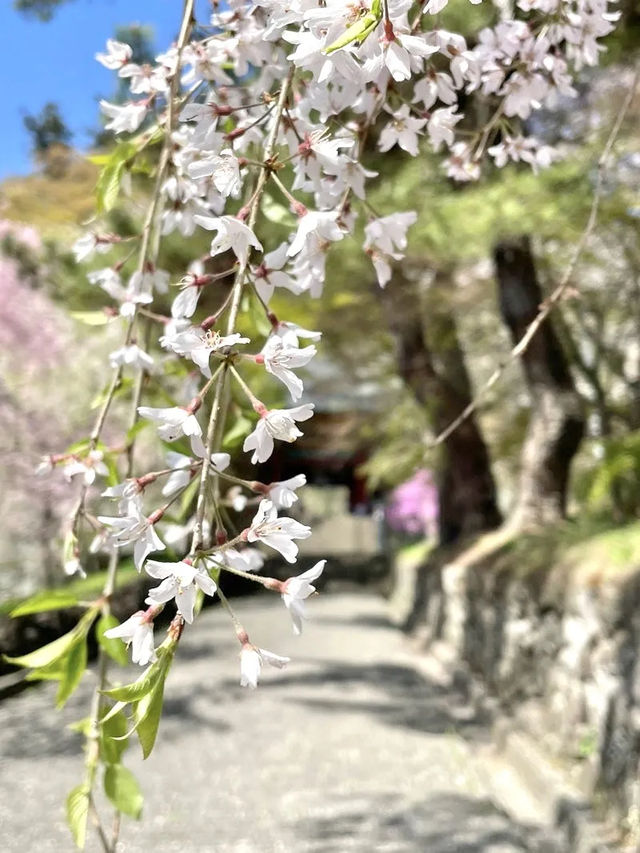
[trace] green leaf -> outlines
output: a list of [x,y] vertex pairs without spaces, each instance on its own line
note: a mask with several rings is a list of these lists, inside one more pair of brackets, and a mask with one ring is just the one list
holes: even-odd
[[88,450],[90,446],[90,438],[83,438],[73,443],[66,448],[65,453],[70,454],[81,453]]
[[98,212],[102,213],[107,212],[113,208],[117,200],[119,194],[120,186],[126,170],[125,164],[122,160],[115,163],[106,165],[100,174],[96,188],[96,199]]
[[85,737],[89,735],[91,728],[91,716],[86,717],[72,723],[68,724],[66,728],[74,732],[81,734]]
[[96,310],[94,311],[71,311],[70,314],[75,320],[89,326],[102,326],[107,324],[111,318],[103,310]]
[[376,27],[382,18],[381,4],[374,1],[371,11],[363,14],[361,18],[351,25],[347,29],[339,38],[330,45],[323,49],[323,53],[328,55],[343,47],[353,43],[361,45]]
[[84,849],[86,838],[86,832],[89,804],[89,790],[83,783],[73,789],[68,796],[66,804],[66,809],[67,821],[75,842],[80,849]]
[[118,764],[124,751],[127,749],[128,745],[126,738],[128,727],[128,723],[126,715],[120,710],[112,716],[103,720],[100,725],[100,735],[99,744],[101,761],[106,764]]
[[129,162],[137,153],[138,145],[131,141],[122,141],[114,148],[99,175],[96,187],[96,196],[98,212],[103,213],[112,209],[117,200],[122,180],[129,166]]
[[126,645],[120,638],[108,638],[104,636],[106,631],[119,625],[118,620],[111,614],[104,614],[98,621],[95,628],[96,638],[101,648],[115,661],[122,666],[128,665],[128,657]]
[[134,716],[136,723],[136,730],[145,760],[151,754],[157,735],[162,711],[164,687],[167,671],[166,669],[164,675],[153,691],[135,705]]
[[135,819],[139,819],[143,805],[143,796],[135,778],[129,770],[120,764],[113,764],[106,767],[104,777],[104,785],[105,793],[117,810]]
[[88,630],[96,615],[96,609],[91,607],[71,631],[48,644],[26,655],[15,657],[3,656],[5,661],[14,665],[38,669],[49,666],[66,655],[80,638],[85,638]]
[[94,154],[86,156],[86,159],[90,162],[96,165],[104,165],[109,162],[111,155],[109,154]]
[[63,657],[54,661],[49,665],[35,669],[28,673],[26,677],[26,681],[51,680],[59,681],[63,677],[66,664],[66,657]]
[[61,609],[78,605],[78,598],[74,593],[64,590],[44,590],[27,599],[15,607],[10,613],[10,617],[17,617],[37,613]]
[[78,686],[87,666],[87,646],[84,638],[79,638],[72,647],[65,659],[65,664],[60,681],[56,697],[56,707],[60,710]]
[[153,690],[159,680],[163,675],[163,660],[160,656],[159,659],[148,667],[137,680],[129,684],[113,688],[104,692],[105,695],[117,701],[128,702],[137,702]]

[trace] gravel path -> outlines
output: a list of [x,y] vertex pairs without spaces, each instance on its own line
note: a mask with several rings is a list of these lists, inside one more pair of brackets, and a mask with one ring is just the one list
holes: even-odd
[[[141,761],[137,744],[126,753],[125,762],[137,775],[146,796],[142,823],[124,822],[119,849],[123,853],[347,853],[409,853],[510,853],[547,850],[534,829],[516,824],[494,807],[474,768],[474,750],[488,735],[449,694],[422,675],[402,636],[385,622],[383,603],[373,595],[329,592],[309,602],[314,617],[300,639],[292,636],[287,614],[278,600],[259,598],[239,602],[236,607],[254,643],[294,659],[286,670],[266,669],[257,692],[238,687],[238,645],[222,610],[209,610],[183,637],[179,654],[167,684],[165,712],[156,749],[147,762]],[[66,794],[81,778],[80,738],[61,726],[86,714],[90,677],[61,713],[53,710],[52,684],[30,689],[0,705],[0,837],[3,853],[58,853],[73,850],[61,808]],[[99,850],[93,836],[86,849]]]

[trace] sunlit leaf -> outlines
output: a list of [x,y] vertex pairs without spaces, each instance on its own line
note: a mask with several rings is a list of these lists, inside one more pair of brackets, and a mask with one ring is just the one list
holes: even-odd
[[83,784],[74,788],[67,797],[66,808],[67,821],[75,842],[80,849],[84,849],[86,838],[86,830],[89,805],[89,789]]
[[104,778],[104,788],[107,796],[117,810],[135,819],[140,817],[143,805],[143,795],[135,778],[131,772],[121,764],[111,764],[106,767]]
[[66,702],[78,686],[87,666],[87,647],[85,639],[81,636],[71,648],[69,652],[64,659],[64,665],[56,697],[56,708],[62,708]]
[[17,617],[37,613],[51,611],[76,606],[78,603],[78,597],[74,593],[63,590],[46,590],[32,596],[15,607],[10,613],[10,617]]

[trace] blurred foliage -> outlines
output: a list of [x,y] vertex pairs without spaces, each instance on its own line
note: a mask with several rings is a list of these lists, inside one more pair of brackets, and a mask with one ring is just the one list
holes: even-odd
[[23,123],[31,138],[32,150],[37,157],[41,156],[54,145],[67,144],[71,141],[73,135],[61,116],[59,108],[55,102],[47,102],[37,115],[28,114],[23,118]]
[[70,2],[70,0],[14,0],[13,5],[16,10],[28,16],[32,16],[42,21],[49,21],[61,5]]
[[618,521],[640,516],[640,429],[626,434],[605,439],[592,445],[591,464],[586,464],[575,478],[575,497],[588,513]]

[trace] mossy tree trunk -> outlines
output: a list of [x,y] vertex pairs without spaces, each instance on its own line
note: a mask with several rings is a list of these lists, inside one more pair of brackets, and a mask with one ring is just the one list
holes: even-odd
[[[434,276],[413,270],[406,263],[397,270],[383,294],[389,326],[395,340],[399,372],[419,403],[427,409],[436,434],[448,426],[470,401],[472,393],[451,305],[452,278],[443,271]],[[488,451],[476,419],[472,415],[444,442],[441,463],[438,470],[439,512],[439,536],[441,544],[447,544],[465,536],[495,528],[501,521]]]
[[[548,319],[537,332],[521,359],[525,379],[531,399],[531,414],[521,456],[521,470],[518,496],[509,523],[518,528],[528,528],[556,522],[565,516],[570,465],[584,434],[584,418],[581,400],[575,388],[568,361],[560,341]],[[494,256],[501,314],[514,342],[518,342],[539,311],[543,296],[537,277],[534,259],[528,238],[522,237],[501,242],[495,247]]]

